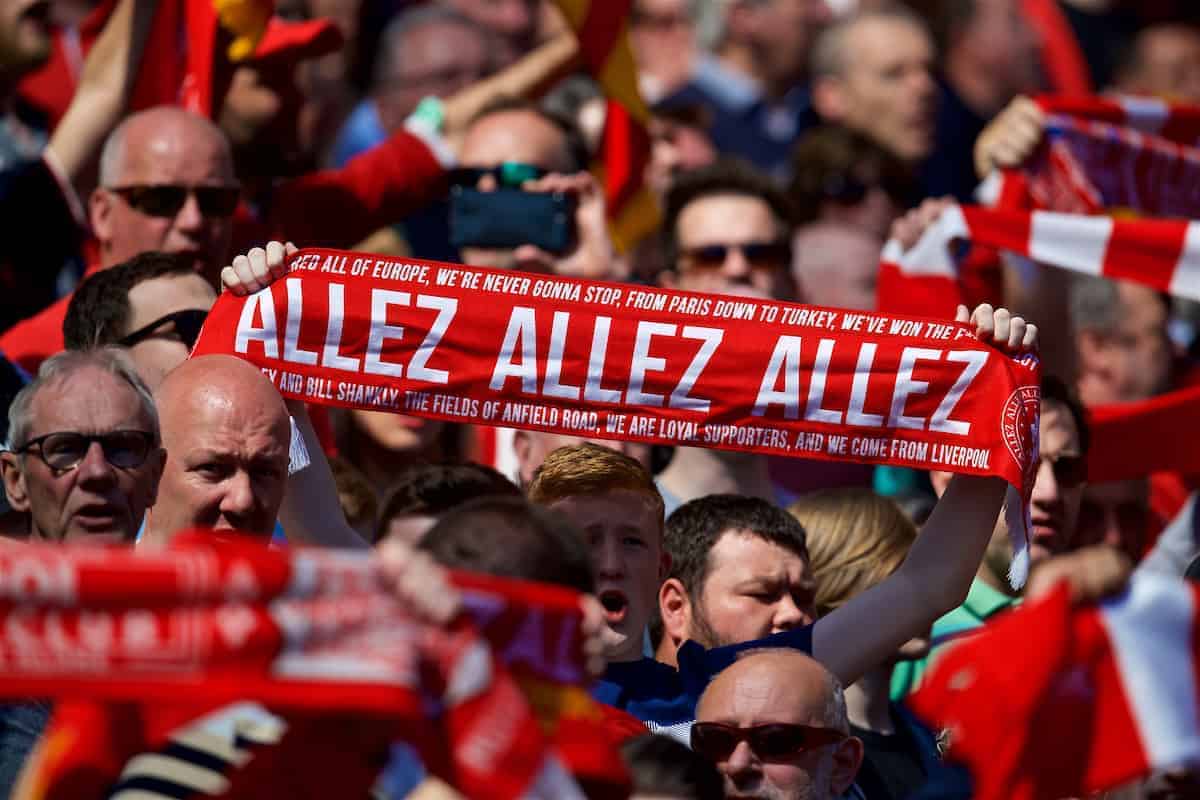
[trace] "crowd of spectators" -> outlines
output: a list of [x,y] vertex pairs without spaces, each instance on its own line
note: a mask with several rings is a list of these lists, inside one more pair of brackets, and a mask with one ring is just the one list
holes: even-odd
[[[1,530],[8,540],[160,548],[187,528],[233,529],[285,547],[398,548],[432,615],[440,615],[440,567],[562,584],[595,597],[605,664],[592,695],[644,722],[648,731],[623,747],[638,798],[970,798],[971,776],[943,760],[941,741],[904,706],[942,650],[1024,599],[1006,580],[1013,555],[1000,479],[455,424],[384,412],[305,407],[237,357],[188,355],[219,293],[256,291],[280,277],[294,248],[318,246],[867,311],[876,308],[879,253],[889,235],[911,244],[950,198],[967,203],[992,168],[1019,164],[1039,143],[1045,118],[1028,97],[1051,90],[1047,36],[1021,0],[632,0],[625,24],[650,114],[651,153],[644,180],[662,207],[659,228],[625,251],[613,244],[602,183],[589,169],[599,154],[606,104],[563,14],[548,0],[277,0],[279,26],[330,18],[341,34],[228,66],[208,117],[175,105],[140,106],[135,88],[151,65],[154,0],[0,0],[0,396],[6,408]],[[959,319],[984,340],[1013,354],[1038,349],[1042,358],[1040,457],[1031,499],[1033,569],[1075,553],[1061,572],[1090,599],[1122,585],[1132,567],[1181,577],[1200,549],[1200,533],[1187,477],[1153,474],[1118,483],[1088,484],[1089,407],[1145,400],[1194,383],[1200,317],[1194,305],[1135,284],[1005,262],[999,295]],[[1096,89],[1200,104],[1200,12],[1188,1],[1051,0]],[[491,194],[566,197],[566,236],[556,248],[537,230],[506,245],[471,238],[469,209],[499,208]],[[179,747],[133,764],[122,781],[147,776],[138,798],[206,795],[200,772],[230,768],[239,756]],[[33,699],[0,706],[0,794],[12,791],[55,709]],[[381,797],[454,796],[409,754],[396,753],[380,781]],[[1123,789],[1122,798],[1193,797],[1183,771]]]

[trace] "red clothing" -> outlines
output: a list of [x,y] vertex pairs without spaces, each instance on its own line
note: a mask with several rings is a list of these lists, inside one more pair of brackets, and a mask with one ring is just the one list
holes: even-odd
[[[341,169],[322,170],[295,178],[275,188],[264,220],[239,221],[233,238],[248,248],[273,239],[292,240],[301,246],[348,248],[381,227],[395,222],[439,196],[444,189],[444,170],[432,151],[421,139],[402,129],[378,146],[354,158]],[[0,349],[8,358],[33,374],[45,359],[63,349],[62,325],[69,300],[67,296],[33,317],[21,321],[0,336]]]

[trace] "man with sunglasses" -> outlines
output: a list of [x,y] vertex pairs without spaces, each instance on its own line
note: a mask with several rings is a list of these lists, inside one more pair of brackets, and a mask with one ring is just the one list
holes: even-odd
[[148,252],[86,278],[72,295],[63,324],[64,343],[67,349],[82,350],[98,346],[113,345],[127,348],[139,375],[153,392],[168,372],[185,361],[216,298],[215,292],[204,277],[196,273],[187,258],[161,252]]
[[108,348],[83,352],[64,352],[44,362],[37,378],[18,393],[9,410],[10,428],[7,450],[0,454],[0,466],[9,503],[15,510],[28,513],[30,539],[58,542],[132,542],[147,508],[153,503],[166,458],[161,446],[157,412],[148,390],[121,352]]
[[[1030,553],[1031,567],[1053,556],[1075,551],[1089,543],[1079,533],[1080,512],[1086,479],[1086,457],[1089,445],[1089,431],[1083,408],[1064,382],[1053,376],[1042,377],[1039,440],[1040,461],[1031,497],[1032,524]],[[897,700],[917,688],[932,659],[953,640],[982,626],[992,617],[1018,603],[1020,598],[1006,578],[1013,556],[1006,520],[1002,514],[997,521],[983,559],[963,604],[939,619],[932,628],[933,649],[923,660],[899,662],[893,674],[892,694]],[[944,472],[932,472],[930,476],[936,493],[941,497],[952,476]]]
[[[790,276],[792,223],[787,198],[768,176],[740,162],[722,161],[680,174],[667,193],[664,227],[668,260],[673,266],[660,274],[659,281],[665,287],[712,294],[735,295],[778,300],[795,300]],[[733,493],[775,501],[777,496],[768,471],[768,458],[762,455],[677,447],[670,463],[657,478],[668,514],[688,500],[714,493]]]
[[750,651],[716,676],[701,696],[690,735],[692,749],[714,762],[724,777],[726,797],[759,798],[766,800],[832,800],[843,795],[852,785],[863,758],[863,742],[850,735],[845,702],[839,681],[818,662],[796,650],[771,649]]

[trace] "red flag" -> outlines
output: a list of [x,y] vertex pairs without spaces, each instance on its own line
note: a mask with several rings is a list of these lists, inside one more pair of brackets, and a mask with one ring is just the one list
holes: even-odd
[[981,633],[956,645],[939,660],[925,686],[909,700],[914,710],[932,724],[950,729],[950,758],[965,762],[972,769],[977,800],[1056,800],[1114,788],[1155,770],[1200,760],[1200,619],[1197,615],[1200,586],[1161,576],[1136,576],[1125,595],[1096,607],[1071,609],[1065,587],[990,624]]

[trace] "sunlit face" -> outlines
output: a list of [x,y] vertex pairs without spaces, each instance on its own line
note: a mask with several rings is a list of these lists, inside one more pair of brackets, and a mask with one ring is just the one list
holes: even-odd
[[[19,455],[3,453],[5,481],[10,503],[15,510],[30,513],[33,538],[58,542],[132,542],[148,506],[153,502],[164,457],[160,448],[154,448],[139,467],[119,468],[108,461],[100,444],[93,441],[83,460],[75,468],[63,471],[51,468],[38,454],[39,448]],[[40,389],[31,403],[32,424],[25,443],[50,433],[66,431],[97,435],[120,430],[154,432],[154,423],[133,388],[105,370],[90,366]]]
[[699,592],[691,591],[696,598],[690,612],[688,637],[708,647],[739,643],[810,624],[815,620],[815,583],[806,560],[796,553],[747,531],[733,530],[723,533],[709,552],[707,574]]
[[883,18],[867,18],[846,31],[844,70],[838,81],[841,94],[840,122],[867,135],[902,159],[913,163],[929,155],[933,148],[937,89],[933,77],[934,47],[925,31],[904,20]]
[[227,188],[236,186],[231,155],[219,131],[179,114],[155,123],[155,118],[142,119],[128,129],[117,172],[91,196],[91,222],[99,241],[104,262],[108,267],[150,250],[186,255],[192,259],[197,270],[216,286],[220,268],[226,263],[232,234],[232,214],[216,213],[203,207],[196,191],[189,191],[185,201],[172,216],[153,215],[120,191],[132,187],[173,186],[194,189],[198,187]]
[[[753,252],[744,249],[745,245],[785,245],[789,244],[786,233],[767,203],[758,197],[736,194],[714,194],[698,198],[684,207],[677,220],[676,233],[679,255],[672,275],[675,288],[705,293],[735,295],[768,299],[788,299],[790,295],[789,264],[786,257],[754,259]],[[713,246],[725,246],[724,260],[712,262],[699,257]]]
[[[772,723],[790,723],[824,728],[827,686],[816,668],[799,671],[777,658],[765,654],[746,657],[718,675],[701,697],[696,712],[697,722],[716,722],[743,728]],[[822,746],[776,761],[764,761],[746,741],[741,741],[726,760],[715,763],[725,780],[725,797],[765,800],[828,800],[838,795],[834,785],[836,744]]]
[[667,569],[662,549],[662,520],[657,507],[642,493],[621,489],[602,494],[567,497],[550,504],[550,508],[564,514],[584,533],[590,552],[595,581],[596,595],[604,608],[608,631],[605,637],[606,657],[611,661],[633,661],[642,657],[643,633],[656,607],[659,585]]
[[265,537],[271,536],[286,484],[289,460],[290,424],[281,403],[254,396],[215,396],[201,391],[189,402],[179,402],[169,409],[162,409],[164,445],[169,453],[158,502],[152,512],[155,529],[168,536],[192,527],[236,530]]

